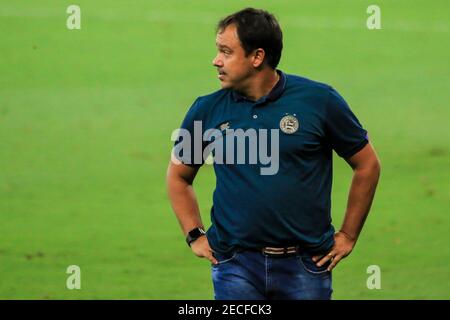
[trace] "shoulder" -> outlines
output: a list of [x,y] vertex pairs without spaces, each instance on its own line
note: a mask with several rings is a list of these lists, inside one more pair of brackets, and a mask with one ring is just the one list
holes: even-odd
[[300,99],[309,103],[314,106],[318,110],[325,111],[325,110],[329,104],[334,104],[336,100],[340,100],[344,101],[340,95],[331,85],[321,82],[309,79],[308,78],[289,74],[287,77],[286,89],[286,93],[295,99]]
[[229,99],[230,91],[226,89],[221,89],[212,93],[205,95],[197,97],[190,109],[187,113],[195,114],[200,117],[206,116],[207,114],[211,112],[212,108],[222,103],[227,99]]
[[296,75],[290,74],[286,75],[287,79],[286,88],[288,89],[295,90],[310,91],[327,95],[334,89],[329,85],[325,83],[317,81],[304,77]]
[[225,89],[221,89],[207,95],[201,96],[199,96],[196,100],[197,105],[198,103],[198,108],[203,109],[209,109],[215,105],[216,105],[228,99],[231,92],[229,90]]

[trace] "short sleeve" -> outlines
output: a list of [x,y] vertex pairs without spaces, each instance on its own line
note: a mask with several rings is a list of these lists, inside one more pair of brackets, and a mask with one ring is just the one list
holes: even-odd
[[177,134],[173,148],[172,155],[177,160],[184,164],[194,167],[198,167],[204,164],[203,153],[205,147],[202,140],[203,132],[202,126],[203,122],[203,117],[200,107],[200,98],[197,98],[186,114]]
[[330,88],[326,110],[326,120],[325,118],[327,139],[330,143],[333,150],[334,149],[339,156],[343,158],[348,158],[352,156],[362,149],[368,142],[368,137],[367,132],[363,127],[346,102],[335,89]]

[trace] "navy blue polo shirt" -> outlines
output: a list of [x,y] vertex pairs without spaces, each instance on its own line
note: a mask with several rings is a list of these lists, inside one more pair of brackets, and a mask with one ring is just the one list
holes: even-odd
[[[198,97],[188,112],[181,126],[194,137],[194,121],[201,121],[202,134],[209,129],[217,129],[224,132],[230,129],[255,129],[259,139],[260,133],[259,129],[278,129],[279,149],[279,162],[276,174],[262,175],[261,168],[268,167],[267,163],[214,163],[216,182],[211,211],[211,226],[207,231],[207,236],[212,249],[219,252],[227,253],[235,249],[290,246],[299,245],[314,253],[328,250],[334,243],[334,229],[331,222],[332,150],[344,158],[349,158],[364,147],[368,142],[367,133],[342,97],[331,86],[279,71],[280,79],[270,93],[256,101],[251,101],[229,89],[223,89],[206,96]],[[177,156],[183,163],[194,166],[201,166],[204,162],[194,158],[193,146],[190,146],[192,152],[185,152],[183,157]],[[294,117],[288,130],[281,130],[283,119],[287,116]],[[181,146],[190,139],[178,137],[175,146]],[[209,142],[202,141],[197,146],[203,150],[208,146]]]

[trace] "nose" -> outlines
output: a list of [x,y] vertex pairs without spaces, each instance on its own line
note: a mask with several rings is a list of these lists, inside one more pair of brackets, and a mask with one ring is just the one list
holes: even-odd
[[213,66],[218,67],[223,67],[223,63],[221,59],[219,59],[219,54],[217,54],[214,58],[212,62]]

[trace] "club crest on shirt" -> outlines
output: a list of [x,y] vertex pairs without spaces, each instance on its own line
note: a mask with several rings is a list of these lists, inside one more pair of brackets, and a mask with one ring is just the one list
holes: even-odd
[[297,118],[295,116],[291,115],[287,115],[283,117],[280,122],[280,128],[284,133],[288,134],[292,134],[296,132],[298,130],[299,126],[299,122]]

